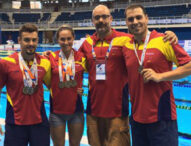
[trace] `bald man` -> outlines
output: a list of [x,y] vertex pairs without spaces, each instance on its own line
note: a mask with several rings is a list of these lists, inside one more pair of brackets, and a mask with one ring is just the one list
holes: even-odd
[[[127,33],[119,32],[111,28],[112,18],[110,11],[106,6],[102,5],[98,5],[92,12],[92,21],[96,29],[96,31],[93,35],[88,37],[82,45],[79,51],[83,52],[87,59],[87,66],[89,77],[90,91],[88,97],[87,114],[87,118],[88,138],[90,145],[95,146],[122,146],[122,143],[126,146],[130,145],[128,121],[128,95],[127,74],[124,59],[123,60],[121,49],[124,43],[130,39]],[[119,137],[126,137],[122,138],[124,142],[120,142]]]

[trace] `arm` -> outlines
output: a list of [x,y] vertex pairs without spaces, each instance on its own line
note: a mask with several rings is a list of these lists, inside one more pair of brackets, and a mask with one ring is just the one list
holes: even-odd
[[[4,132],[1,125],[0,126],[0,135],[4,135]],[[1,97],[1,93],[2,89],[0,89],[0,95]],[[0,140],[1,142],[1,138]]]
[[[1,97],[2,88],[6,85],[8,77],[7,71],[7,67],[6,63],[2,58],[0,61],[0,95]],[[4,135],[4,132],[0,123],[0,135]],[[1,138],[0,140],[1,142]]]
[[82,96],[83,94],[83,86],[82,88],[83,82],[83,75],[84,71],[88,70],[86,68],[86,58],[85,58],[83,53],[79,51],[80,52],[78,52],[81,57],[81,60],[80,61],[76,61],[76,63],[80,64],[83,68],[83,73],[81,73],[79,78],[82,79],[80,81],[80,85],[78,85],[77,91],[78,95]]
[[154,70],[150,69],[143,69],[143,71],[141,73],[143,76],[145,82],[147,82],[151,80],[156,81],[154,82],[169,81],[176,80],[182,78],[183,78],[191,74],[191,62],[190,62],[186,64],[177,68],[174,70],[166,72],[160,73],[156,73]]
[[178,79],[183,78],[191,74],[191,58],[185,50],[178,44],[169,44],[169,42],[167,42],[162,45],[163,49],[163,55],[165,56],[164,60],[164,62],[166,57],[166,61],[170,62],[174,62],[179,67],[174,70],[167,70],[164,72],[160,71],[160,73],[156,73],[153,69],[146,68],[141,72],[143,76],[144,81],[147,82],[150,80],[152,80],[156,82],[166,81],[170,81]]
[[47,64],[47,68],[46,73],[43,79],[44,84],[46,85],[48,89],[50,89],[51,79],[51,65],[49,61]]
[[[1,125],[0,126],[0,134],[3,135],[4,135],[4,132]],[[0,140],[1,142],[1,138]]]

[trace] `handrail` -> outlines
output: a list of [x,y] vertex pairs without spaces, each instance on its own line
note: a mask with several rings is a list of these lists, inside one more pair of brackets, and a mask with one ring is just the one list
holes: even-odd
[[[87,20],[73,21],[59,21],[52,23],[54,24],[49,24],[48,21],[43,21],[39,23],[33,23],[35,24],[40,28],[38,29],[44,30],[57,29],[60,25],[65,24],[69,24],[73,27],[75,28],[80,27],[80,28],[87,27],[93,27],[93,25],[91,19],[85,19]],[[191,17],[187,16],[170,16],[166,17],[150,17],[149,20],[149,25],[166,25],[173,24],[175,25],[180,24],[190,24],[191,22]],[[4,29],[8,30],[15,29],[19,29],[21,25],[25,24],[23,23],[18,23],[12,24],[5,22],[0,22],[0,26],[2,30]],[[125,18],[121,19],[114,19],[112,23],[112,26],[126,26],[125,19]],[[191,25],[190,26],[191,28]]]

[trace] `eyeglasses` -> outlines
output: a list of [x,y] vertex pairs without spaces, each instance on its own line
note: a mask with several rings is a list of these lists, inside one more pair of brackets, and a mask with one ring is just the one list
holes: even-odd
[[105,19],[104,20],[108,18],[109,17],[111,16],[109,15],[97,15],[92,17],[96,20],[99,20],[101,18]]
[[126,18],[128,20],[126,21],[133,22],[134,20],[135,19],[140,20],[144,17],[142,15],[138,15],[134,17],[130,17]]

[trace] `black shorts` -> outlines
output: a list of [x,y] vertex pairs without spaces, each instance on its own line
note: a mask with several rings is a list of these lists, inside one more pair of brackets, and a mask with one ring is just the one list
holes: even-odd
[[145,124],[139,123],[135,121],[131,118],[130,123],[131,123],[132,137],[132,146],[178,146],[178,136],[177,121],[175,120],[164,120],[149,124]]
[[6,124],[5,127],[5,135],[4,146],[28,146],[28,144],[31,146],[49,146],[50,144],[50,133],[49,126],[48,124],[40,123],[42,124],[29,125],[25,126],[25,125],[23,126],[11,124]]

